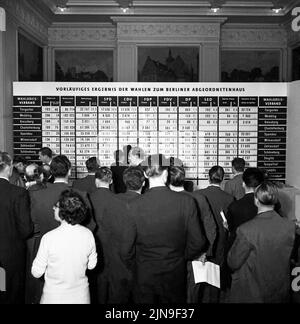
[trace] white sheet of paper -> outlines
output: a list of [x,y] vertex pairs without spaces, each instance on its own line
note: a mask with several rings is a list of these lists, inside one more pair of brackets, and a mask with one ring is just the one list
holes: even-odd
[[222,218],[223,222],[227,222],[227,220],[223,211],[222,209],[220,212],[220,214]]
[[217,265],[211,262],[205,262],[205,264],[204,264],[200,261],[192,261],[192,264],[195,282],[196,284],[198,283],[205,282],[214,286],[218,288],[220,288],[220,269],[219,265]]

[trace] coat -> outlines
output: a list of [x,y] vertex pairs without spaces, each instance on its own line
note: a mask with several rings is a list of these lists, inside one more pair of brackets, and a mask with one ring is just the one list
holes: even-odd
[[129,234],[131,235],[132,245],[135,250],[136,269],[134,299],[138,303],[178,303],[186,301],[186,264],[188,260],[192,260],[200,256],[203,252],[205,245],[205,238],[201,230],[196,204],[193,198],[186,194],[178,193],[172,191],[165,186],[152,188],[138,199],[132,201],[129,205],[130,218],[132,219],[132,230]]
[[295,236],[295,225],[290,221],[281,217],[274,211],[268,211],[257,215],[254,219],[238,227],[236,239],[228,255],[228,265],[233,270],[230,298],[230,302],[237,303],[280,303],[288,301],[290,284],[290,259]]
[[240,199],[245,195],[245,191],[243,187],[243,174],[238,174],[226,182],[224,187],[224,191],[231,195],[235,197],[236,200]]
[[108,189],[102,188],[98,188],[91,196],[91,200],[94,210],[95,217],[98,227],[96,234],[96,240],[98,244],[98,253],[100,256],[101,264],[98,270],[98,297],[100,304],[105,303],[126,304],[129,300],[132,289],[132,272],[133,256],[129,239],[127,233],[129,229],[128,211],[127,204],[127,199],[121,199]]
[[0,303],[24,303],[25,264],[26,256],[26,239],[30,236],[33,231],[33,224],[30,217],[30,204],[28,192],[24,189],[11,184],[6,180],[1,178],[0,183],[0,265],[6,272],[6,293],[0,295]]
[[94,175],[89,175],[85,177],[84,178],[75,180],[73,183],[72,188],[89,193],[90,194],[96,190],[95,177]]

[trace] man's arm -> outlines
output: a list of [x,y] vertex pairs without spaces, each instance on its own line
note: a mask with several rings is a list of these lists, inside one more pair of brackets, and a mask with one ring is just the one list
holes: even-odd
[[185,216],[187,221],[186,225],[187,227],[187,235],[186,248],[185,255],[187,260],[192,260],[200,256],[204,251],[206,243],[206,239],[201,227],[198,214],[196,203],[193,198],[187,197],[186,201],[184,201],[184,205],[183,207],[185,212]]
[[214,256],[214,249],[213,249],[217,234],[217,228],[212,212],[206,199],[203,195],[198,194],[194,196],[197,203],[197,205],[201,221],[202,222],[205,233],[208,243],[207,251],[206,252],[207,256],[212,257]]
[[32,275],[36,278],[39,278],[43,276],[46,270],[48,263],[48,243],[46,237],[44,236],[41,241],[39,249],[36,257],[34,261],[33,262],[31,271]]
[[237,236],[228,254],[227,260],[228,264],[229,267],[234,271],[235,271],[241,268],[248,258],[253,248],[252,246],[246,238],[240,228],[238,228],[237,231]]
[[124,215],[125,224],[122,237],[121,256],[123,261],[127,267],[131,270],[133,270],[133,268],[135,257],[135,253],[136,249],[135,247],[136,243],[137,231],[136,224],[134,219],[134,215],[137,211],[137,207],[135,206],[131,206],[130,204],[126,204],[126,215]]

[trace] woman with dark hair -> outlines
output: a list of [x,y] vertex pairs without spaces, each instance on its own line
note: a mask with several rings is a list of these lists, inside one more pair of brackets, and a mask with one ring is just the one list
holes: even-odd
[[86,269],[93,270],[97,263],[97,256],[94,237],[91,231],[80,225],[86,218],[88,208],[80,195],[71,190],[65,190],[61,195],[58,202],[53,207],[55,219],[62,224],[59,227],[43,236],[37,256],[32,265],[32,274],[35,278],[39,278],[45,275],[45,283],[41,300],[41,304],[90,304],[90,297],[88,279],[86,275]]

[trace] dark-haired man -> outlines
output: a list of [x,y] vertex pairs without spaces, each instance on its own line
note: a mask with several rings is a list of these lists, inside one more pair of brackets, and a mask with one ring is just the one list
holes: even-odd
[[117,195],[117,197],[125,201],[130,201],[137,198],[141,195],[143,187],[145,184],[145,177],[144,172],[142,168],[138,166],[131,166],[126,169],[123,174],[123,180],[125,184],[127,189],[126,193],[122,193]]
[[136,283],[134,295],[136,303],[178,303],[186,301],[186,262],[200,256],[204,247],[205,240],[200,227],[196,205],[192,197],[171,191],[166,185],[168,176],[168,170],[169,162],[162,154],[149,156],[147,160],[146,175],[149,179],[150,189],[138,199],[134,200],[130,203],[130,217],[132,218],[131,231],[132,250],[136,252]]
[[[57,202],[61,193],[69,188],[68,179],[71,172],[71,163],[67,157],[63,155],[54,156],[50,166],[51,172],[55,179],[53,184],[48,182],[44,190],[30,191],[31,205],[31,215],[35,225],[35,239],[34,250],[31,256],[35,258],[42,236],[60,225],[53,217],[53,207]],[[87,193],[75,189],[83,198],[89,208],[89,214],[83,225],[87,226],[90,230],[94,231],[96,226],[93,218],[91,205]],[[29,293],[27,303],[38,303],[41,296],[41,286],[39,291],[37,291],[35,286],[33,289],[33,293]]]
[[98,253],[102,261],[99,265],[97,282],[98,290],[98,301],[102,304],[109,303],[120,304],[124,304],[128,302],[131,291],[132,277],[132,273],[128,265],[130,262],[130,255],[128,245],[127,236],[128,222],[127,203],[118,197],[109,189],[112,182],[112,171],[106,167],[102,167],[95,173],[97,190],[91,194],[91,200],[94,208],[95,218],[98,225],[98,229],[96,233],[96,238]]
[[242,198],[245,194],[244,188],[243,186],[243,182],[242,178],[245,167],[245,160],[242,158],[234,158],[232,161],[232,166],[233,178],[231,179],[226,182],[224,187],[224,191],[228,193],[237,199],[238,199]]
[[[52,151],[49,147],[43,147],[39,152],[39,158],[42,163],[43,166],[51,166],[53,156],[53,152]],[[47,179],[45,179],[46,182],[53,183],[54,181],[54,176],[53,176],[50,171],[49,176]]]
[[257,207],[254,202],[254,194],[255,188],[261,184],[264,180],[264,175],[260,169],[251,167],[251,168],[246,169],[242,176],[244,191],[245,189],[245,195],[240,199],[231,203],[228,208],[227,219],[228,224],[231,235],[233,240],[237,228],[242,224],[252,219],[256,216],[257,212]]
[[0,152],[0,240],[0,266],[5,272],[5,292],[0,291],[0,304],[24,304],[25,291],[24,287],[25,277],[26,240],[33,231],[33,224],[30,217],[30,205],[28,192],[24,189],[16,186],[9,183],[9,178],[12,171],[12,161],[10,156],[6,153]]
[[39,157],[40,161],[44,164],[51,165],[53,153],[51,149],[48,147],[43,147],[39,152]]
[[212,286],[206,285],[204,291],[203,302],[219,302],[222,298],[220,293],[225,291],[228,287],[229,283],[229,274],[226,267],[226,252],[228,236],[227,225],[225,217],[229,205],[234,201],[234,197],[222,190],[220,186],[224,178],[224,169],[220,166],[214,166],[209,171],[209,185],[207,188],[195,191],[193,195],[196,200],[203,199],[203,195],[205,197],[211,211],[211,215],[214,219],[215,226],[209,226],[212,233],[206,232],[207,237],[214,237],[214,241],[212,247],[209,260],[219,265],[220,265],[221,285],[221,290],[218,289]]
[[100,161],[95,157],[90,157],[86,162],[86,166],[88,173],[88,175],[82,179],[78,179],[74,181],[72,187],[79,190],[87,192],[90,194],[96,190],[97,189],[95,181],[95,174],[98,169],[99,169],[100,165]]

